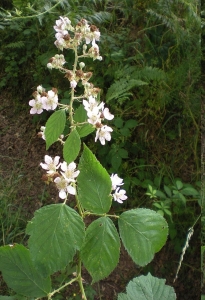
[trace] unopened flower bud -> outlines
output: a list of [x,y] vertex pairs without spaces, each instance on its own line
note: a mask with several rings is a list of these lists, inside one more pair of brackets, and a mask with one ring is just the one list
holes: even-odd
[[41,93],[45,90],[44,89],[40,84],[37,88],[37,92]]
[[85,67],[85,63],[84,62],[80,62],[79,65],[81,70]]
[[77,82],[75,80],[71,80],[73,81],[70,81],[70,87],[73,89],[77,86]]
[[87,45],[85,43],[83,46],[83,52],[85,52],[87,48]]
[[48,69],[52,69],[53,68],[52,63],[48,63],[47,66]]

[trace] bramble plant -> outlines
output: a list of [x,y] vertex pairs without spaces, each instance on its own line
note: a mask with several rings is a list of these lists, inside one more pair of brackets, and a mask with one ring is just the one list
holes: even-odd
[[[55,295],[74,282],[78,282],[81,293],[83,299],[87,299],[85,293],[81,271],[83,265],[91,275],[93,283],[107,277],[117,266],[119,259],[121,241],[135,263],[140,266],[144,266],[149,263],[166,242],[168,231],[167,221],[161,215],[150,209],[140,208],[128,210],[119,215],[109,213],[112,205],[112,200],[121,203],[127,199],[126,191],[122,189],[123,179],[116,174],[109,175],[88,147],[80,140],[96,130],[95,142],[100,142],[102,146],[111,140],[111,132],[114,130],[105,123],[115,117],[109,111],[104,102],[100,102],[100,89],[96,87],[89,81],[92,76],[92,72],[86,72],[86,66],[87,58],[102,60],[97,42],[100,38],[100,30],[94,25],[89,25],[87,21],[83,18],[74,28],[67,17],[60,17],[54,26],[56,39],[55,44],[59,50],[71,49],[75,56],[72,70],[65,69],[66,61],[62,54],[53,56],[47,65],[49,69],[58,69],[70,81],[70,99],[68,104],[60,103],[58,99],[58,92],[56,88],[46,91],[40,84],[33,94],[33,99],[29,101],[31,114],[41,114],[43,110],[56,110],[49,118],[39,134],[45,141],[47,150],[56,140],[61,142],[63,149],[63,162],[59,156],[51,157],[45,154],[44,161],[40,165],[47,172],[42,176],[46,183],[54,183],[63,202],[45,206],[36,211],[33,218],[27,225],[26,232],[29,236],[28,248],[22,245],[16,244],[0,247],[0,269],[6,283],[16,293],[16,297],[24,296],[30,299],[39,299],[43,297],[50,299]],[[72,279],[56,288],[52,287],[50,276],[58,271],[63,271],[71,262],[75,263],[76,269]],[[86,228],[85,218],[91,215],[96,216],[95,220]],[[69,206],[69,194],[76,199],[74,208]],[[168,292],[170,299],[176,299],[172,287]],[[118,220],[118,231],[112,220]],[[121,294],[118,299],[126,299],[126,295]],[[147,280],[151,282],[151,275],[148,275]],[[69,132],[67,133],[65,128],[69,128]],[[152,293],[151,287],[148,293]],[[167,294],[167,289],[163,295]]]

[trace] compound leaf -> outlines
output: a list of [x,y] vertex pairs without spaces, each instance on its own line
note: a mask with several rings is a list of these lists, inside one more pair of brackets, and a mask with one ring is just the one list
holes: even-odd
[[84,145],[84,150],[80,159],[79,167],[80,173],[77,179],[78,185],[78,194],[79,200],[84,208],[92,212],[97,213],[107,213],[111,206],[111,181],[110,176],[86,145]]
[[49,277],[45,278],[41,276],[41,272],[36,270],[32,261],[31,256],[29,250],[22,245],[15,244],[13,245],[0,247],[0,269],[2,273],[3,277],[9,288],[13,289],[17,293],[29,297],[44,297],[50,292],[51,288],[51,281]]
[[36,211],[33,219],[28,224],[26,231],[30,236],[28,243],[32,257],[36,264],[45,267],[45,274],[51,274],[65,267],[73,258],[77,250],[80,250],[82,244],[84,239],[85,233],[84,223],[80,215],[75,210],[64,204],[51,204],[53,205],[46,206]]
[[74,161],[78,155],[80,150],[81,142],[80,137],[77,131],[75,130],[73,130],[69,135],[65,142],[64,146],[63,147],[63,157],[64,159],[68,164]]
[[118,300],[160,300],[164,299],[169,300],[174,300],[176,299],[176,295],[174,290],[172,286],[165,285],[165,279],[161,279],[154,277],[149,273],[145,277],[144,275],[134,278],[133,280],[128,283],[126,290],[127,294],[122,294],[122,293],[118,295]]
[[138,209],[133,209],[125,212],[121,214],[118,220],[120,236],[125,247],[131,257],[136,264],[143,266],[149,263],[153,258],[155,253],[159,251],[162,248],[166,241],[168,232],[168,226],[166,220],[159,214],[154,211],[149,209],[140,208]]
[[91,275],[94,283],[95,282],[102,279],[108,276],[114,269],[116,267],[119,260],[120,246],[120,240],[119,235],[116,229],[114,224],[109,217],[101,217],[90,224],[86,231],[85,241],[82,248],[81,253],[81,257],[84,265],[88,271]]
[[45,135],[46,141],[46,150],[55,142],[57,141],[59,137],[62,133],[65,127],[66,119],[66,115],[65,110],[57,110],[59,111],[55,111],[49,118],[46,123]]

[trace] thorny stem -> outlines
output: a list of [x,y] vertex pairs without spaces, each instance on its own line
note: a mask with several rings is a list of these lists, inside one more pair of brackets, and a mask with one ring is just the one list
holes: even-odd
[[[74,88],[72,88],[71,91],[71,97],[69,109],[69,115],[71,126],[71,131],[75,128],[74,124],[73,115],[73,105],[74,99],[77,99],[74,96]],[[77,48],[74,49],[75,54],[75,58],[73,68],[73,74],[75,74],[77,66],[78,58],[77,52]]]
[[[57,293],[58,293],[67,286],[72,284],[73,282],[78,281],[78,277],[77,277],[73,279],[68,282],[59,288],[55,290],[51,293],[48,294],[48,300],[52,299],[53,295]],[[40,299],[41,298],[37,298],[36,300]]]
[[84,289],[82,280],[81,271],[81,260],[79,256],[79,253],[78,255],[78,259],[77,274],[77,280],[79,284],[80,289],[81,291],[82,299],[87,300],[87,299]]

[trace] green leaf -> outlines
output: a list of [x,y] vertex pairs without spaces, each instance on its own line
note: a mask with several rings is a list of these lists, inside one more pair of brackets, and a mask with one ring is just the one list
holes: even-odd
[[[73,118],[76,123],[82,123],[87,122],[87,118],[88,119],[86,110],[85,110],[83,105],[80,105],[76,110]],[[78,125],[76,128],[77,131],[80,137],[84,137],[88,135],[94,131],[95,129],[92,125],[87,123],[87,124]]]
[[120,134],[121,132],[122,136],[128,137],[130,134],[130,130],[128,128],[124,127],[120,129]]
[[111,162],[112,166],[116,172],[118,170],[122,162],[122,158],[120,157],[118,153],[116,153],[113,157],[112,155]]
[[73,258],[77,250],[80,249],[84,239],[85,234],[84,223],[81,217],[75,210],[64,204],[54,204],[43,207],[36,211],[33,219],[27,224],[26,233],[30,235],[28,243],[32,257],[36,264],[44,266],[46,274],[51,274],[65,267]]
[[120,240],[119,235],[116,229],[114,224],[109,217],[101,217],[90,224],[86,231],[86,235],[84,244],[81,251],[81,257],[84,265],[88,271],[91,275],[94,282],[98,281],[108,276],[114,269],[117,265],[119,260],[120,248]]
[[164,189],[168,197],[171,198],[172,197],[172,193],[169,187],[165,185],[164,184]]
[[80,173],[77,178],[78,186],[78,197],[84,209],[88,210],[95,213],[99,214],[108,212],[111,206],[111,200],[112,198],[110,194],[111,192],[111,180],[109,175],[86,145],[84,145],[84,150],[80,159],[79,167]]
[[198,196],[199,194],[199,192],[195,189],[192,187],[186,187],[180,190],[182,191],[180,191],[183,195],[190,196]]
[[137,126],[138,124],[138,122],[137,121],[133,119],[129,119],[129,120],[125,122],[125,126],[123,127],[128,128],[133,128]]
[[78,155],[80,150],[81,144],[80,136],[79,136],[78,132],[74,129],[70,134],[66,140],[64,145],[63,148],[63,157],[64,159],[68,164],[74,161]]
[[122,148],[121,147],[118,151],[119,154],[121,158],[128,158],[128,151]]
[[156,192],[156,196],[162,199],[166,199],[167,198],[166,195],[162,192],[158,190]]
[[46,127],[45,131],[46,145],[46,150],[55,142],[57,141],[59,137],[62,133],[65,127],[66,119],[66,117],[65,110],[57,110],[59,111],[55,111],[49,118],[46,123],[45,127]]
[[186,206],[186,199],[182,193],[181,195],[181,191],[178,195],[184,206],[185,204]]
[[146,276],[142,275],[133,279],[134,280],[130,281],[126,288],[126,290],[127,294],[122,294],[122,293],[118,295],[118,300],[160,300],[164,299],[169,300],[174,300],[176,299],[176,295],[174,290],[172,286],[165,285],[165,279],[161,279],[154,277],[149,273]]
[[124,121],[120,118],[118,117],[119,118],[115,118],[114,121],[114,125],[118,128],[122,128],[123,126]]
[[118,220],[120,236],[125,247],[131,257],[136,264],[143,266],[149,263],[153,258],[155,253],[159,251],[162,248],[166,241],[168,232],[168,226],[166,220],[161,216],[154,211],[149,209],[140,208],[127,211],[121,214]]
[[175,184],[176,184],[177,189],[179,190],[183,187],[183,183],[179,180],[176,180]]
[[30,251],[22,245],[16,244],[12,246],[6,246],[0,247],[0,269],[2,273],[3,277],[9,288],[13,289],[15,292],[28,297],[44,297],[50,292],[51,288],[51,283],[50,278],[44,278],[41,276],[41,272],[37,272],[31,259]]

